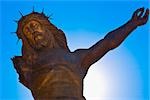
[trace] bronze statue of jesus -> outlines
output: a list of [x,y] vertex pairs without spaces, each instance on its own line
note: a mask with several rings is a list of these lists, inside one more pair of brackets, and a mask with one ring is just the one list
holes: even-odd
[[14,66],[16,70],[19,75],[19,79],[21,83],[29,89],[30,89],[35,100],[85,100],[85,97],[83,95],[83,80],[90,66],[101,58],[109,51],[119,46],[129,34],[139,26],[144,25],[148,21],[149,13],[149,8],[144,13],[144,8],[138,8],[133,14],[131,19],[126,23],[120,27],[108,33],[104,38],[99,41],[94,45],[87,49],[79,49],[72,52],[68,48],[65,35],[63,31],[59,29],[49,21],[47,16],[43,13],[33,12],[27,15],[22,17],[18,22],[17,32],[17,36],[21,39],[23,44],[22,49],[22,56],[16,56],[12,59]]

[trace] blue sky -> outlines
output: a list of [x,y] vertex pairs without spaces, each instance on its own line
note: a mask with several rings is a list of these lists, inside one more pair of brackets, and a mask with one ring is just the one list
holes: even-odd
[[[33,100],[30,91],[18,82],[18,75],[17,75],[10,59],[12,57],[15,55],[21,55],[21,41],[17,42],[17,38],[15,34],[11,34],[11,32],[15,32],[18,25],[12,21],[17,20],[21,17],[18,11],[21,11],[24,15],[29,14],[34,6],[35,11],[41,12],[44,7],[45,14],[49,15],[53,14],[51,22],[64,31],[66,35],[69,47],[73,51],[78,48],[88,48],[101,39],[109,32],[113,30],[127,22],[131,17],[133,12],[138,8],[143,7],[147,8],[149,6],[148,0],[125,0],[121,1],[117,0],[109,0],[105,1],[99,0],[92,1],[88,0],[80,1],[81,0],[75,1],[37,1],[9,1],[0,1],[0,28],[1,26],[0,35],[0,100]],[[149,27],[150,23],[148,22],[146,25],[139,27],[117,48],[113,50],[108,53],[99,61],[93,65],[91,67],[85,79],[84,86],[84,94],[87,100],[148,100],[148,69],[149,65],[148,63],[149,55],[148,57],[149,41]]]

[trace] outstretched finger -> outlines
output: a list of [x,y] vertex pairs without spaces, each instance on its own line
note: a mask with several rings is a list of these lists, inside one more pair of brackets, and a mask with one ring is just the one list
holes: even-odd
[[[140,15],[144,14],[142,12],[144,12],[144,7],[138,9],[134,12],[134,15],[138,15],[139,12],[141,12]],[[141,14],[142,13],[142,14]]]
[[147,9],[144,15],[141,19],[141,21],[144,25],[148,20],[149,14],[149,9]]
[[144,16],[143,17],[144,19],[148,19],[150,10],[147,8]]
[[144,12],[144,8],[142,9],[136,14],[141,13],[137,16],[141,17],[142,17],[142,16]]

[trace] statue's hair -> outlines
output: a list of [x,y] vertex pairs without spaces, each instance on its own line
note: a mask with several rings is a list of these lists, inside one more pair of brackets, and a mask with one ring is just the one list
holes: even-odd
[[29,43],[29,42],[26,37],[23,33],[23,29],[24,25],[25,25],[29,22],[33,20],[38,21],[42,26],[43,27],[47,29],[53,34],[55,41],[60,48],[69,51],[69,49],[67,45],[67,41],[65,35],[63,31],[59,29],[49,21],[47,15],[46,17],[44,13],[33,12],[29,14],[25,16],[24,16],[18,21],[17,34],[17,35],[20,40],[21,38],[23,43],[22,52],[23,56],[28,59],[30,56],[31,60],[32,60],[34,59],[32,58],[31,58],[31,54],[33,58],[34,57],[36,54],[36,50],[33,48],[32,47]]
[[18,23],[17,34],[20,39],[23,39],[24,35],[23,34],[23,30],[22,30],[25,24],[30,21],[33,20],[35,20],[42,24],[42,26],[44,26],[46,28],[53,34],[56,41],[54,42],[58,42],[57,43],[61,48],[68,49],[66,37],[63,31],[54,26],[50,21],[49,21],[47,16],[44,15],[46,14],[35,12],[33,12],[29,14],[25,16],[24,16],[20,19]]

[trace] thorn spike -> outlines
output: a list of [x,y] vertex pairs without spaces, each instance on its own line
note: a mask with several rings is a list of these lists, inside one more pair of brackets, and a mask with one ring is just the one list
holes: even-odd
[[50,16],[53,16],[53,14],[49,14],[51,15],[47,16],[47,19],[54,19]]
[[41,14],[44,14],[44,9],[43,7]]
[[20,15],[23,17],[25,16],[19,11]]
[[18,23],[18,20],[12,20],[16,23]]
[[33,8],[32,13],[36,12],[34,10],[34,5]]
[[16,34],[18,32],[11,32],[11,34]]

